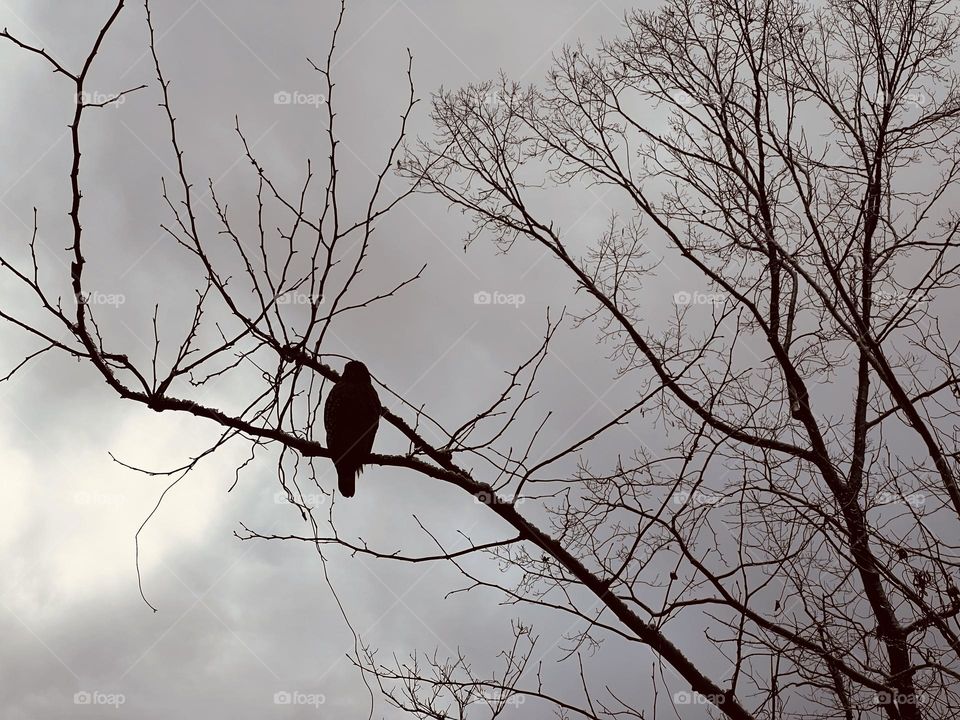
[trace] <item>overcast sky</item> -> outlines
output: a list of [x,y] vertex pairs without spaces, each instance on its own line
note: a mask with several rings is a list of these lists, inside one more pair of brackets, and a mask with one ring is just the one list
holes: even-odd
[[[313,549],[303,544],[241,542],[232,537],[240,522],[263,532],[305,533],[297,512],[277,499],[276,469],[267,458],[249,467],[228,494],[247,447],[229,445],[171,492],[141,536],[142,585],[157,614],[138,595],[133,536],[168,482],[137,474],[111,462],[108,451],[124,461],[157,470],[178,466],[217,437],[217,428],[190,418],[153,413],[117,399],[91,368],[51,354],[0,387],[0,439],[4,500],[0,507],[0,562],[7,576],[0,589],[0,702],[4,718],[365,717],[369,700],[359,672],[344,658],[354,645]],[[517,247],[508,260],[481,242],[464,253],[465,219],[434,198],[416,197],[380,225],[367,288],[429,267],[420,282],[361,322],[340,328],[331,350],[362,358],[379,378],[456,427],[490,400],[503,375],[537,346],[547,310],[572,303],[570,281],[536,248]],[[313,105],[275,103],[275,93],[322,93],[320,78],[305,60],[323,58],[334,18],[334,1],[167,0],[155,3],[154,20],[191,177],[202,190],[212,177],[219,195],[242,213],[250,208],[256,185],[233,128],[236,115],[260,159],[287,189],[296,187],[307,157],[323,162],[322,117]],[[406,92],[406,47],[415,55],[414,74],[420,96],[505,74],[525,82],[538,82],[561,44],[581,40],[589,47],[620,27],[627,0],[496,0],[357,0],[350,4],[336,62],[345,187],[357,190],[357,209],[398,123]],[[145,83],[150,86],[91,116],[84,127],[84,225],[89,289],[124,300],[101,310],[109,346],[141,360],[149,357],[153,305],[160,302],[162,331],[183,332],[197,265],[159,229],[171,218],[161,199],[160,178],[172,176],[141,2],[131,2],[110,34],[87,87],[105,96]],[[1,45],[0,236],[4,252],[20,258],[38,208],[40,255],[46,281],[67,296],[70,85],[39,60],[5,43]],[[447,566],[400,566],[329,550],[327,570],[356,631],[385,654],[465,648],[484,670],[491,667],[520,608],[497,606],[502,597],[485,590],[443,598],[465,581]],[[355,500],[337,505],[340,530],[389,550],[428,551],[432,545],[412,520],[413,512],[451,544],[461,529],[479,542],[504,537],[508,531],[461,493],[407,472],[374,468],[364,474]],[[593,334],[566,326],[544,379],[561,433],[606,422],[620,406],[612,370],[592,346]],[[0,25],[75,69],[114,3],[1,0]],[[575,248],[595,238],[611,212],[602,191],[576,194],[553,210]],[[634,677],[654,660],[644,648],[613,649],[596,669],[606,678]],[[571,620],[548,616],[537,621],[545,663],[556,661]],[[0,326],[3,375],[36,345],[10,327]],[[485,290],[524,294],[523,307],[476,307],[472,295]],[[228,381],[204,390],[204,402],[227,404],[241,390]],[[0,292],[26,314],[36,308],[3,277]],[[274,695],[285,691],[324,700],[322,704],[278,705]],[[429,134],[425,102],[414,114],[412,134]],[[384,453],[403,448],[387,428],[376,443]],[[208,196],[200,225],[213,229]],[[76,704],[75,693],[90,693],[94,704]],[[400,191],[403,180],[390,176],[387,192]],[[397,716],[379,701],[375,716]]]

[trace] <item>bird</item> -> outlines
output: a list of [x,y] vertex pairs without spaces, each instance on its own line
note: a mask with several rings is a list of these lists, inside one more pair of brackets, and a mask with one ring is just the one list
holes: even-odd
[[346,498],[354,496],[356,479],[372,449],[379,422],[381,407],[378,395],[372,384],[369,371],[362,362],[352,360],[346,364],[340,379],[330,390],[324,408],[324,423],[328,447],[338,476],[338,487],[341,495]]

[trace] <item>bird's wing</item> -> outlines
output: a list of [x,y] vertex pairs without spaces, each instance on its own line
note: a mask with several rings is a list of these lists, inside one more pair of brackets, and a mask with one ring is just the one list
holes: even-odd
[[328,446],[335,457],[345,454],[355,457],[365,457],[372,447],[374,436],[378,428],[380,413],[380,404],[376,392],[372,386],[358,386],[354,384],[339,382],[334,385],[327,398],[324,408],[324,421]]
[[349,387],[343,383],[335,383],[329,393],[324,408],[324,426],[326,431],[327,443],[331,451],[335,451],[341,447],[348,441],[350,429],[349,416]]

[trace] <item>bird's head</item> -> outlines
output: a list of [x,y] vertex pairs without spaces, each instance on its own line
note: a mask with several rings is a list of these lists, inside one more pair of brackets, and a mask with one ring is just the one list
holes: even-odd
[[362,362],[356,361],[350,361],[345,366],[342,375],[342,380],[352,383],[370,383],[370,375],[368,370]]

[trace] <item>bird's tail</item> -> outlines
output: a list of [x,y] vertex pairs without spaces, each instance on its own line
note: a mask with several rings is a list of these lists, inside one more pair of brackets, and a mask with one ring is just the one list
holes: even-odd
[[341,465],[337,466],[338,482],[338,487],[341,495],[346,498],[353,497],[355,493],[356,477],[360,470],[359,467],[352,465]]

